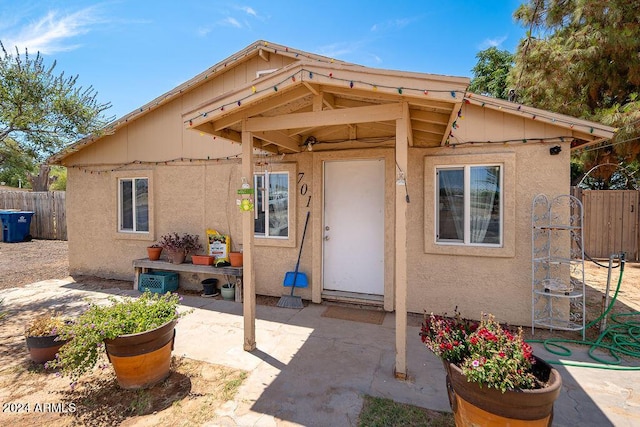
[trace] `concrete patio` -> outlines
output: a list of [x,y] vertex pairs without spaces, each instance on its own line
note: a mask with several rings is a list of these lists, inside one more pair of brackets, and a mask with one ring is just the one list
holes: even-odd
[[[450,411],[441,362],[420,343],[418,326],[410,326],[408,330],[408,353],[409,381],[399,381],[392,376],[395,364],[394,341],[394,313],[387,313],[381,325],[341,320],[321,316],[327,306],[312,304],[300,310],[258,305],[256,325],[257,349],[251,353],[243,351],[243,333],[242,304],[233,302],[194,296],[185,296],[182,304],[195,310],[179,321],[174,354],[208,362],[246,370],[249,374],[234,401],[229,401],[219,408],[211,425],[270,426],[302,425],[307,426],[346,426],[355,424],[363,402],[363,395],[370,395],[441,411]],[[640,420],[640,396],[636,391],[640,374],[636,371],[620,371],[555,365],[563,378],[563,390],[555,405],[554,425],[633,426]],[[61,280],[50,280],[0,292],[6,306],[38,307],[45,306],[70,312],[86,305],[87,300],[102,300],[111,295],[138,295],[137,291],[116,289],[88,290],[82,284]],[[536,344],[535,354],[547,360],[559,360]],[[586,351],[576,348],[572,360],[588,361]]]

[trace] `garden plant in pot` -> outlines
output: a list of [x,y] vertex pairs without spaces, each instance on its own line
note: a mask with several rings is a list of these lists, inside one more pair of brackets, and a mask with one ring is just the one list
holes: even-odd
[[447,390],[457,426],[485,425],[548,426],[552,423],[554,402],[559,395],[562,383],[559,373],[545,362],[532,354],[532,348],[524,341],[521,327],[515,332],[510,331],[498,324],[493,315],[483,315],[480,322],[463,319],[456,309],[454,318],[426,314],[420,335],[423,343],[442,360],[446,372]]
[[166,379],[170,372],[170,363],[176,323],[186,312],[178,312],[179,294],[155,294],[148,291],[138,298],[117,299],[111,296],[109,305],[99,305],[93,304],[72,323],[63,327],[60,333],[61,338],[69,341],[59,350],[57,358],[48,365],[61,369],[63,375],[69,375],[74,383],[83,374],[93,369],[104,351],[114,368],[118,384],[124,389],[137,389],[150,387]]
[[30,322],[25,329],[26,344],[29,351],[30,357],[35,363],[44,363],[55,359],[56,354],[66,341],[60,339],[59,332],[69,321],[56,312],[51,314],[44,314],[37,317]]
[[199,236],[186,233],[180,235],[174,232],[163,235],[157,244],[165,250],[170,261],[175,264],[180,264],[184,262],[187,255],[194,253],[202,249],[202,245],[199,241]]
[[159,260],[163,249],[159,244],[155,243],[150,246],[147,247],[148,258],[153,261],[155,260]]

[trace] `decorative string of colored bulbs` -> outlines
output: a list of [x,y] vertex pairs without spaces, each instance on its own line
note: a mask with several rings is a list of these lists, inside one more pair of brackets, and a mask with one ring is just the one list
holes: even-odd
[[455,100],[459,95],[464,96],[466,92],[458,90],[438,89],[410,87],[401,87],[388,85],[360,80],[348,79],[336,76],[332,71],[327,74],[315,72],[304,67],[297,71],[282,79],[273,85],[265,88],[259,89],[254,85],[251,86],[251,92],[241,97],[212,109],[202,112],[183,121],[186,124],[193,125],[193,121],[212,113],[216,111],[222,111],[231,106],[241,106],[244,101],[248,99],[266,92],[277,92],[281,86],[289,82],[294,83],[298,80],[312,82],[320,77],[345,83],[351,89],[362,87],[366,87],[375,92],[379,89],[385,89],[394,91],[399,94],[403,94],[407,91],[414,92],[425,95],[429,95],[429,93],[448,93]]
[[243,60],[257,50],[262,50],[271,53],[285,52],[291,54],[296,58],[303,57],[313,61],[324,63],[336,63],[335,59],[322,56],[290,48],[285,46],[275,45],[277,47],[271,47],[269,42],[264,41],[255,44],[220,62],[179,86],[170,91],[165,93],[146,104],[107,125],[105,129],[107,131],[115,130],[120,124],[128,122],[131,119],[158,106],[166,101],[179,95],[184,91],[194,85],[198,85],[221,71],[224,71],[227,67],[241,60]]
[[454,148],[458,146],[471,145],[494,144],[533,143],[560,143],[570,141],[572,144],[575,139],[573,136],[560,136],[558,137],[536,138],[519,138],[500,140],[472,141],[461,141],[454,143],[449,142],[445,144],[447,147]]
[[[524,116],[528,116],[533,120],[541,118],[545,119],[553,123],[561,123],[569,126],[570,129],[573,129],[577,126],[587,129],[590,134],[593,134],[595,129],[602,131],[606,131],[606,129],[596,126],[588,126],[577,124],[572,121],[559,118],[555,115],[545,114],[549,112],[538,110],[534,112],[530,111],[524,106],[520,104],[514,104],[510,103],[506,105],[498,100],[495,103],[486,97],[482,97],[482,99],[473,99],[474,94],[468,93],[464,98],[464,103],[477,105],[484,107],[487,105],[491,106],[500,110],[506,110],[519,113]],[[616,133],[619,129],[615,129]]]
[[110,173],[122,170],[132,165],[166,165],[178,163],[183,163],[187,162],[191,163],[195,162],[200,163],[218,163],[222,161],[236,160],[241,158],[241,154],[237,154],[235,155],[212,158],[208,155],[207,158],[189,158],[185,157],[177,158],[161,161],[146,161],[136,160],[129,162],[112,164],[110,168],[92,168],[81,165],[75,165],[67,166],[68,168],[77,169],[85,173],[96,174]]

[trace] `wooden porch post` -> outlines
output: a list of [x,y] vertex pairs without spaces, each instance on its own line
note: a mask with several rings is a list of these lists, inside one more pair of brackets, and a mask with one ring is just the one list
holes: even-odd
[[406,194],[406,185],[408,165],[408,133],[410,128],[408,103],[404,102],[402,117],[396,120],[396,139],[395,150],[396,172],[395,201],[395,306],[396,354],[395,377],[402,380],[407,378],[406,354],[407,348],[406,342],[407,336],[407,312],[406,308],[407,292],[407,221],[406,217],[408,200]]
[[[255,228],[253,211],[244,211],[242,215],[243,245],[243,308],[244,330],[244,351],[251,351],[256,349],[255,333],[256,298],[255,287],[255,277],[253,265],[254,231]],[[254,187],[253,170],[253,138],[252,133],[246,130],[246,118],[242,123],[242,177],[246,179],[250,186]]]

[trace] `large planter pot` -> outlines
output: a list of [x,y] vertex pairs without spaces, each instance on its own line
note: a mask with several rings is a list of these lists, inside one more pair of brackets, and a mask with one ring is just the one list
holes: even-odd
[[508,425],[513,427],[522,426],[551,426],[553,417],[553,405],[561,390],[562,382],[559,372],[537,357],[534,366],[534,376],[547,383],[547,387],[540,389],[507,391],[503,393],[496,388],[481,387],[476,383],[470,383],[462,373],[461,369],[455,365],[450,363],[445,365],[447,373],[447,387],[451,407],[454,413],[456,426],[501,426]]
[[26,343],[31,359],[36,363],[42,364],[55,359],[56,355],[59,350],[67,341],[56,341],[59,335],[51,335],[47,336],[26,336]]
[[140,333],[120,336],[112,340],[106,338],[105,345],[107,355],[114,368],[118,383],[123,389],[138,389],[151,387],[167,378],[170,373],[170,364],[174,341],[176,320],[173,320],[155,329]]
[[174,264],[180,264],[184,263],[186,256],[186,255],[184,251],[167,251],[167,256],[170,262]]
[[148,256],[149,260],[155,261],[160,259],[160,256],[163,248],[161,247],[147,247]]

